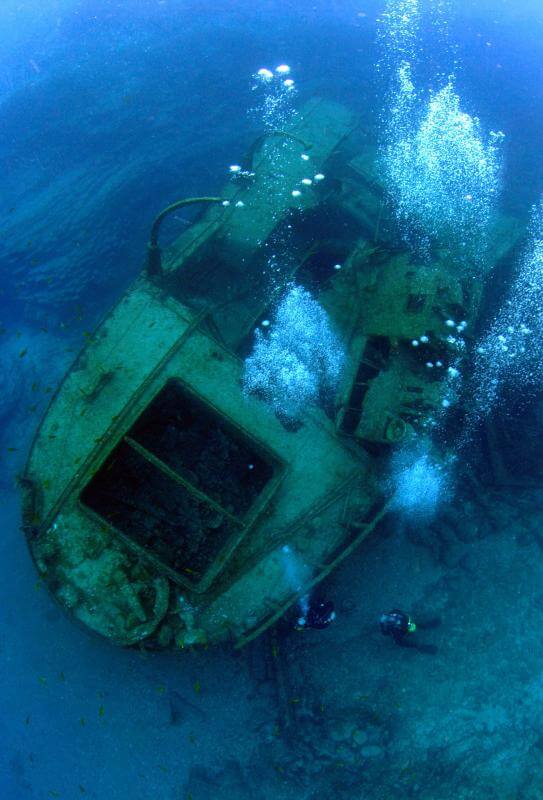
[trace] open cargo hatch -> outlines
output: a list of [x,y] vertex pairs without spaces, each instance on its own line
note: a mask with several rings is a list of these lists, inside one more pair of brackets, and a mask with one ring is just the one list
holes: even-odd
[[268,503],[284,472],[283,463],[270,450],[255,440],[215,408],[193,393],[179,380],[169,380],[94,475],[81,494],[82,504],[105,522],[132,547],[167,571],[173,580],[201,593],[208,588]]

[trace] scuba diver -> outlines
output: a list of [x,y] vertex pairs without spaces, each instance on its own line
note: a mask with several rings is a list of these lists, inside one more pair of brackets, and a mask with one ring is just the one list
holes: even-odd
[[300,631],[310,629],[320,630],[326,628],[336,617],[333,601],[315,600],[311,601],[304,597],[300,605],[301,611],[294,625],[295,630]]
[[421,652],[434,655],[438,649],[435,645],[419,643],[416,639],[412,639],[411,636],[418,629],[429,629],[437,627],[441,621],[438,617],[425,623],[420,623],[417,625],[409,615],[399,609],[393,609],[387,613],[383,613],[380,618],[380,625],[381,633],[386,636],[391,636],[396,644],[402,647],[406,647],[416,649]]

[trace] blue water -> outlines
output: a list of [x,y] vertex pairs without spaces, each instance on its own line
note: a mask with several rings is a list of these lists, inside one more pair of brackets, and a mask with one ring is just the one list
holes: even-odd
[[[374,0],[200,0],[87,0],[3,0],[0,16],[0,372],[0,487],[2,506],[0,637],[0,799],[11,800],[88,797],[94,800],[258,800],[388,798],[532,800],[543,799],[542,554],[542,408],[518,412],[514,389],[502,400],[513,407],[505,462],[516,479],[502,490],[483,479],[484,490],[468,493],[468,478],[433,523],[390,522],[333,576],[326,590],[334,598],[338,618],[329,629],[285,637],[288,703],[297,712],[295,733],[283,739],[275,731],[281,709],[263,644],[234,655],[228,648],[171,654],[115,649],[65,618],[38,582],[21,531],[17,479],[47,400],[95,325],[141,270],[151,221],[161,208],[179,197],[220,192],[229,165],[238,161],[261,130],[262,120],[253,112],[252,74],[260,67],[288,62],[298,84],[297,106],[316,94],[339,101],[362,116],[378,141],[384,82],[375,32],[383,4]],[[452,0],[447,15],[448,45],[426,21],[418,68],[427,85],[456,64],[456,85],[466,110],[480,118],[484,128],[506,133],[503,208],[523,224],[543,191],[543,11],[536,0]],[[440,631],[427,633],[440,646],[437,659],[393,647],[378,634],[379,613],[397,604],[442,617]],[[512,266],[505,264],[488,291],[497,305],[507,293]],[[162,234],[167,243],[190,223],[191,211],[166,221]],[[474,440],[472,462],[488,478],[487,455]]]

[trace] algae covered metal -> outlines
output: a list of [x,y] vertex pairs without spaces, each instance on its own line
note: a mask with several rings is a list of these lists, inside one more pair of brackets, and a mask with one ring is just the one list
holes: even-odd
[[[155,237],[150,265],[96,329],[57,391],[35,437],[23,480],[25,532],[39,573],[59,602],[79,621],[116,644],[155,647],[179,647],[230,640],[239,647],[270,625],[335,567],[378,524],[386,501],[375,477],[377,460],[391,446],[423,432],[428,421],[441,408],[447,388],[441,372],[456,358],[442,327],[448,317],[471,320],[477,312],[480,291],[439,258],[431,265],[415,264],[387,239],[382,192],[374,174],[375,154],[363,129],[347,109],[322,99],[307,103],[290,129],[260,138],[249,155],[243,177],[231,181],[160,260]],[[333,408],[308,407],[297,426],[285,426],[262,400],[242,393],[243,358],[250,350],[255,328],[270,314],[269,258],[288,237],[288,252],[273,277],[279,283],[297,282],[317,297],[347,349],[346,365]],[[304,152],[310,153],[311,170],[326,177],[292,195],[308,172]],[[294,582],[284,559],[296,558],[297,576]]]

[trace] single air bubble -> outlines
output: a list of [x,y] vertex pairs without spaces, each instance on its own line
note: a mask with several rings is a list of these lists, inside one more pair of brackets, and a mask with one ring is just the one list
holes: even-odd
[[262,327],[268,327],[270,324],[270,320],[266,319],[264,319],[261,323]]
[[229,167],[229,171],[234,174],[239,173],[241,170],[242,169],[240,165],[234,164],[236,165],[232,165]]
[[443,367],[443,363],[439,360],[435,362],[435,366],[439,368]]
[[288,79],[284,81],[283,85],[288,89],[293,89],[295,84],[294,85],[294,81],[292,79]]
[[434,366],[433,362],[426,362],[426,366],[427,368],[432,369]]
[[247,465],[247,466],[249,470],[253,470],[255,465],[251,463]]
[[227,207],[230,206],[230,202],[229,200],[225,200],[221,202],[223,207]]
[[302,153],[301,156],[302,160],[307,161],[308,161],[310,157],[306,153]]
[[459,376],[459,370],[453,367],[449,367],[447,371],[451,378],[455,378]]
[[334,266],[334,270],[336,270],[336,271],[341,269],[342,267],[342,265],[340,264],[335,264]]
[[447,399],[443,399],[441,404],[442,406],[442,407],[446,408],[450,407],[450,401]]
[[296,198],[301,196],[301,191],[297,190],[293,190],[291,193],[292,197],[294,197]]
[[240,200],[235,203],[236,207],[240,208],[245,206],[245,203],[242,201]]
[[282,65],[277,66],[275,72],[281,75],[284,75],[289,74],[291,70],[289,65],[284,64],[280,64]]
[[448,319],[444,322],[447,327],[451,327],[451,328],[456,326],[456,324],[453,319]]
[[301,183],[307,186],[308,186],[312,185],[313,181],[312,180],[308,178],[303,178],[305,179],[302,179]]
[[266,68],[262,68],[258,70],[257,75],[259,77],[263,80],[265,81],[269,81],[274,78],[273,77],[273,73],[268,69]]
[[420,342],[424,343],[428,343],[429,341],[429,337],[425,335],[424,335],[420,337]]
[[318,182],[319,182],[325,179],[325,175],[321,173],[318,173],[314,176],[314,180]]
[[418,347],[419,345],[419,341],[415,339],[411,341],[411,345],[414,347]]

